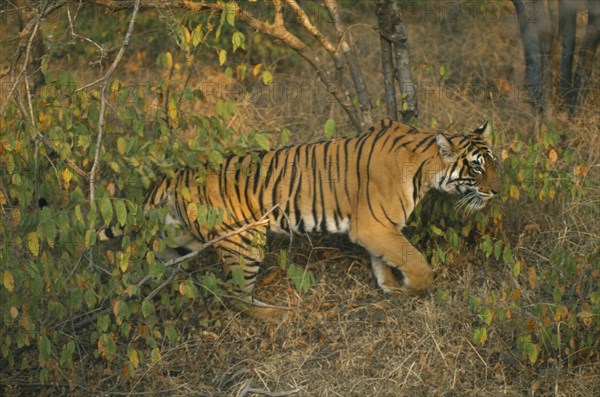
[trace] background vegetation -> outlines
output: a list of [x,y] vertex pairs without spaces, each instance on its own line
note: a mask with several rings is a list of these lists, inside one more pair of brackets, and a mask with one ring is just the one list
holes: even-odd
[[[297,396],[504,395],[594,396],[600,394],[600,169],[598,68],[592,70],[589,96],[573,110],[563,112],[558,101],[539,115],[530,107],[518,18],[509,1],[401,2],[410,41],[411,71],[419,106],[415,125],[453,131],[470,130],[488,118],[493,124],[497,152],[503,163],[503,190],[498,201],[472,217],[456,210],[453,199],[432,193],[410,219],[406,232],[427,255],[436,271],[435,287],[423,297],[400,301],[383,296],[372,277],[366,253],[343,238],[328,236],[273,238],[257,293],[264,301],[294,308],[294,318],[280,325],[263,324],[227,308],[221,296],[220,267],[209,252],[186,263],[171,264],[159,258],[168,242],[157,240],[160,213],[145,218],[140,208],[146,189],[157,177],[182,166],[220,165],[224,155],[358,133],[356,125],[301,54],[240,20],[233,3],[219,3],[219,11],[201,12],[161,8],[140,9],[127,46],[123,46],[134,12],[83,2],[56,2],[57,9],[38,23],[29,25],[44,2],[4,4],[1,11],[0,188],[0,390],[7,395],[163,394],[168,395],[246,396],[274,392]],[[371,97],[373,120],[388,114],[381,70],[380,41],[375,3],[340,1],[341,17]],[[305,42],[312,57],[323,61],[329,55],[285,7],[286,27]],[[315,25],[333,38],[337,33],[322,4],[299,1]],[[122,224],[127,236],[112,243],[96,242],[96,230],[110,224]],[[222,215],[214,209],[198,207],[198,220],[216,224]],[[275,15],[267,3],[245,3],[265,21]],[[577,44],[583,40],[588,13],[577,13]],[[351,74],[345,69],[338,84],[352,84]],[[363,109],[357,95],[351,94],[351,109]]]

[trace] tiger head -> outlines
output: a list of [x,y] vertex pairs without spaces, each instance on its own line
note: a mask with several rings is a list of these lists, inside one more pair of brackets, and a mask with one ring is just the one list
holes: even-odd
[[439,149],[443,170],[436,175],[436,187],[440,190],[453,194],[461,196],[458,202],[458,208],[464,207],[468,213],[481,209],[487,201],[496,195],[500,189],[500,180],[497,167],[497,160],[490,148],[491,144],[491,128],[488,121],[472,132],[465,134],[459,134],[447,136],[442,134],[437,134],[436,141]]

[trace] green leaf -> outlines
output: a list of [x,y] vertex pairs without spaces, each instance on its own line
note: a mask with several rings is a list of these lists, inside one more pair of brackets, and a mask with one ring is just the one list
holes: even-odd
[[262,134],[256,134],[254,138],[256,142],[263,150],[267,151],[271,148],[269,139],[266,135]]
[[62,347],[59,363],[62,365],[66,365],[67,367],[71,367],[72,365],[72,356],[74,352],[75,348],[75,345],[73,341],[70,341]]
[[487,331],[486,327],[482,327],[478,328],[475,328],[473,332],[473,337],[472,339],[475,344],[479,344],[480,346],[484,345],[487,339]]
[[224,5],[223,10],[223,14],[225,15],[225,19],[230,26],[234,26],[235,22],[236,7],[236,3],[234,2],[229,2]]
[[232,280],[235,286],[243,290],[245,282],[244,273],[243,269],[240,267],[236,267],[231,272],[232,276]]
[[273,78],[271,72],[267,70],[264,70],[262,73],[262,78],[263,84],[268,85],[272,82]]
[[224,159],[223,155],[218,151],[216,150],[212,150],[207,153],[207,155],[208,161],[212,164],[219,166],[223,163]]
[[115,209],[117,221],[118,222],[120,226],[124,226],[127,220],[127,213],[126,206],[123,200],[116,200],[115,203]]
[[509,245],[507,244],[504,248],[502,257],[505,264],[509,264],[511,263],[513,259],[511,249]]
[[217,212],[215,208],[214,207],[210,207],[208,211],[207,219],[207,223],[209,227],[210,228],[214,228],[216,224],[217,214]]
[[42,334],[38,339],[38,345],[41,361],[44,362],[50,358],[51,357],[52,349],[52,344],[50,340],[47,336]]
[[232,38],[233,50],[234,52],[239,48],[245,49],[245,36],[242,32],[237,31],[233,33]]
[[108,226],[112,220],[113,216],[113,210],[111,201],[109,197],[108,196],[104,196],[100,201],[100,211],[101,215],[104,220],[105,226]]
[[524,344],[524,351],[529,360],[531,364],[535,364],[537,360],[539,351],[537,345],[529,342]]
[[95,293],[94,292],[91,288],[86,288],[86,290],[84,294],[84,300],[88,309],[94,308],[97,302]]
[[207,218],[208,210],[206,205],[199,205],[198,208],[198,214],[197,221],[198,225],[202,225],[206,222]]
[[502,252],[502,242],[499,240],[495,243],[494,248],[494,256],[497,261],[499,259]]
[[203,41],[202,24],[198,24],[194,30],[192,34],[192,46],[195,47]]
[[279,145],[283,146],[286,145],[290,138],[291,134],[291,132],[287,129],[285,128],[281,130]]
[[146,318],[147,318],[152,314],[153,314],[155,310],[153,302],[149,300],[144,300],[142,304],[142,315]]
[[443,236],[445,232],[438,227],[434,225],[432,225],[431,228],[432,232],[437,236]]
[[517,260],[514,264],[512,269],[512,273],[513,277],[517,278],[519,275],[521,271],[521,264],[522,266],[521,260]]
[[167,324],[165,328],[165,331],[168,338],[170,342],[174,344],[179,340],[180,336],[177,330],[173,325],[169,324]]
[[331,119],[328,119],[325,124],[324,129],[325,138],[330,139],[332,138],[335,131],[335,120]]
[[105,332],[107,331],[110,323],[110,317],[107,315],[99,315],[97,321],[97,325],[99,330],[104,333]]

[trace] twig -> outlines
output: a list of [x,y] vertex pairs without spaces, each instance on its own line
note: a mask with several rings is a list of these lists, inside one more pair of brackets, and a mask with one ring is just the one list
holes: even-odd
[[[224,234],[213,239],[201,245],[201,247],[197,250],[180,257],[172,259],[163,265],[167,268],[175,265],[179,265],[186,260],[191,259],[199,255],[205,249],[219,242],[235,235],[239,234],[256,227],[265,225],[269,222],[267,218],[279,205],[277,204],[264,214],[259,220],[245,225],[237,229]],[[151,292],[144,300],[152,299],[157,293],[170,283],[177,273],[179,269],[179,266],[167,280]],[[137,284],[138,288],[142,286],[152,278],[148,275],[145,275]]]
[[[12,74],[15,70],[17,64],[26,46],[31,47],[34,35],[30,35],[33,29],[37,30],[42,19],[49,15],[55,10],[61,7],[65,4],[66,0],[58,0],[45,7],[44,7],[42,12],[37,15],[36,17],[29,21],[19,34],[19,44],[8,71],[4,72],[0,77],[2,78],[9,74]],[[6,95],[6,102],[2,104],[0,112],[0,120],[3,117],[4,113],[10,99],[13,95],[20,79],[24,72],[24,70],[27,66],[27,62],[25,62],[23,68],[17,77],[14,79],[13,84],[10,90]],[[26,44],[24,38],[28,36],[29,35],[29,39]]]
[[349,36],[349,32],[345,29],[341,20],[338,4],[336,0],[326,0],[325,2],[330,18],[332,21],[338,37],[338,45],[341,49],[350,72],[357,96],[360,112],[361,131],[373,124],[372,115],[372,107],[371,100],[364,77]]
[[285,0],[286,4],[293,10],[301,24],[320,44],[329,54],[333,60],[337,62],[339,58],[338,49],[317,29],[315,25],[313,25],[309,18],[302,8],[298,4],[295,0]]
[[[236,17],[245,22],[252,28],[262,33],[282,41],[285,45],[292,49],[308,62],[315,71],[320,80],[324,83],[330,93],[342,107],[355,127],[360,130],[362,125],[355,111],[349,94],[342,86],[332,81],[327,70],[322,66],[317,57],[311,54],[311,49],[301,40],[287,29],[283,23],[283,15],[281,11],[281,0],[273,0],[276,11],[273,23],[266,23],[241,7],[237,6],[235,11]],[[226,4],[222,2],[197,2],[182,0],[146,0],[142,2],[142,7],[151,7],[159,9],[172,8],[186,9],[196,12],[222,12]],[[133,7],[133,0],[116,1],[112,0],[86,0],[85,2],[101,5],[115,11]],[[86,86],[97,84],[98,80]]]
[[[108,89],[110,78],[118,65],[130,41],[140,5],[140,0],[135,0],[131,17],[126,35],[120,48],[114,60],[104,76],[97,81],[103,83],[100,98],[100,109],[98,123],[98,133],[94,157],[93,163],[89,175],[89,195],[90,207],[95,199],[95,188],[96,174],[98,170],[100,154],[102,146],[102,141],[104,133],[105,118],[106,106],[107,102],[106,93]],[[90,251],[89,262],[89,266],[93,268],[94,262],[94,256]],[[91,224],[91,233],[95,235],[95,226]]]
[[270,397],[283,397],[298,393],[303,389],[297,388],[288,391],[276,392],[271,392],[266,390],[260,389],[252,388],[247,385],[240,392],[236,397],[247,397],[250,393],[264,395]]

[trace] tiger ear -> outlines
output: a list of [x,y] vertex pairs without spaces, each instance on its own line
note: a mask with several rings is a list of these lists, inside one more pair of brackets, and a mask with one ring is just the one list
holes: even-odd
[[473,134],[481,136],[482,139],[489,144],[491,144],[491,126],[488,120],[485,123],[480,126],[472,132]]
[[440,154],[444,162],[449,164],[455,161],[457,154],[451,142],[442,134],[438,134],[436,137],[436,142],[439,148]]

